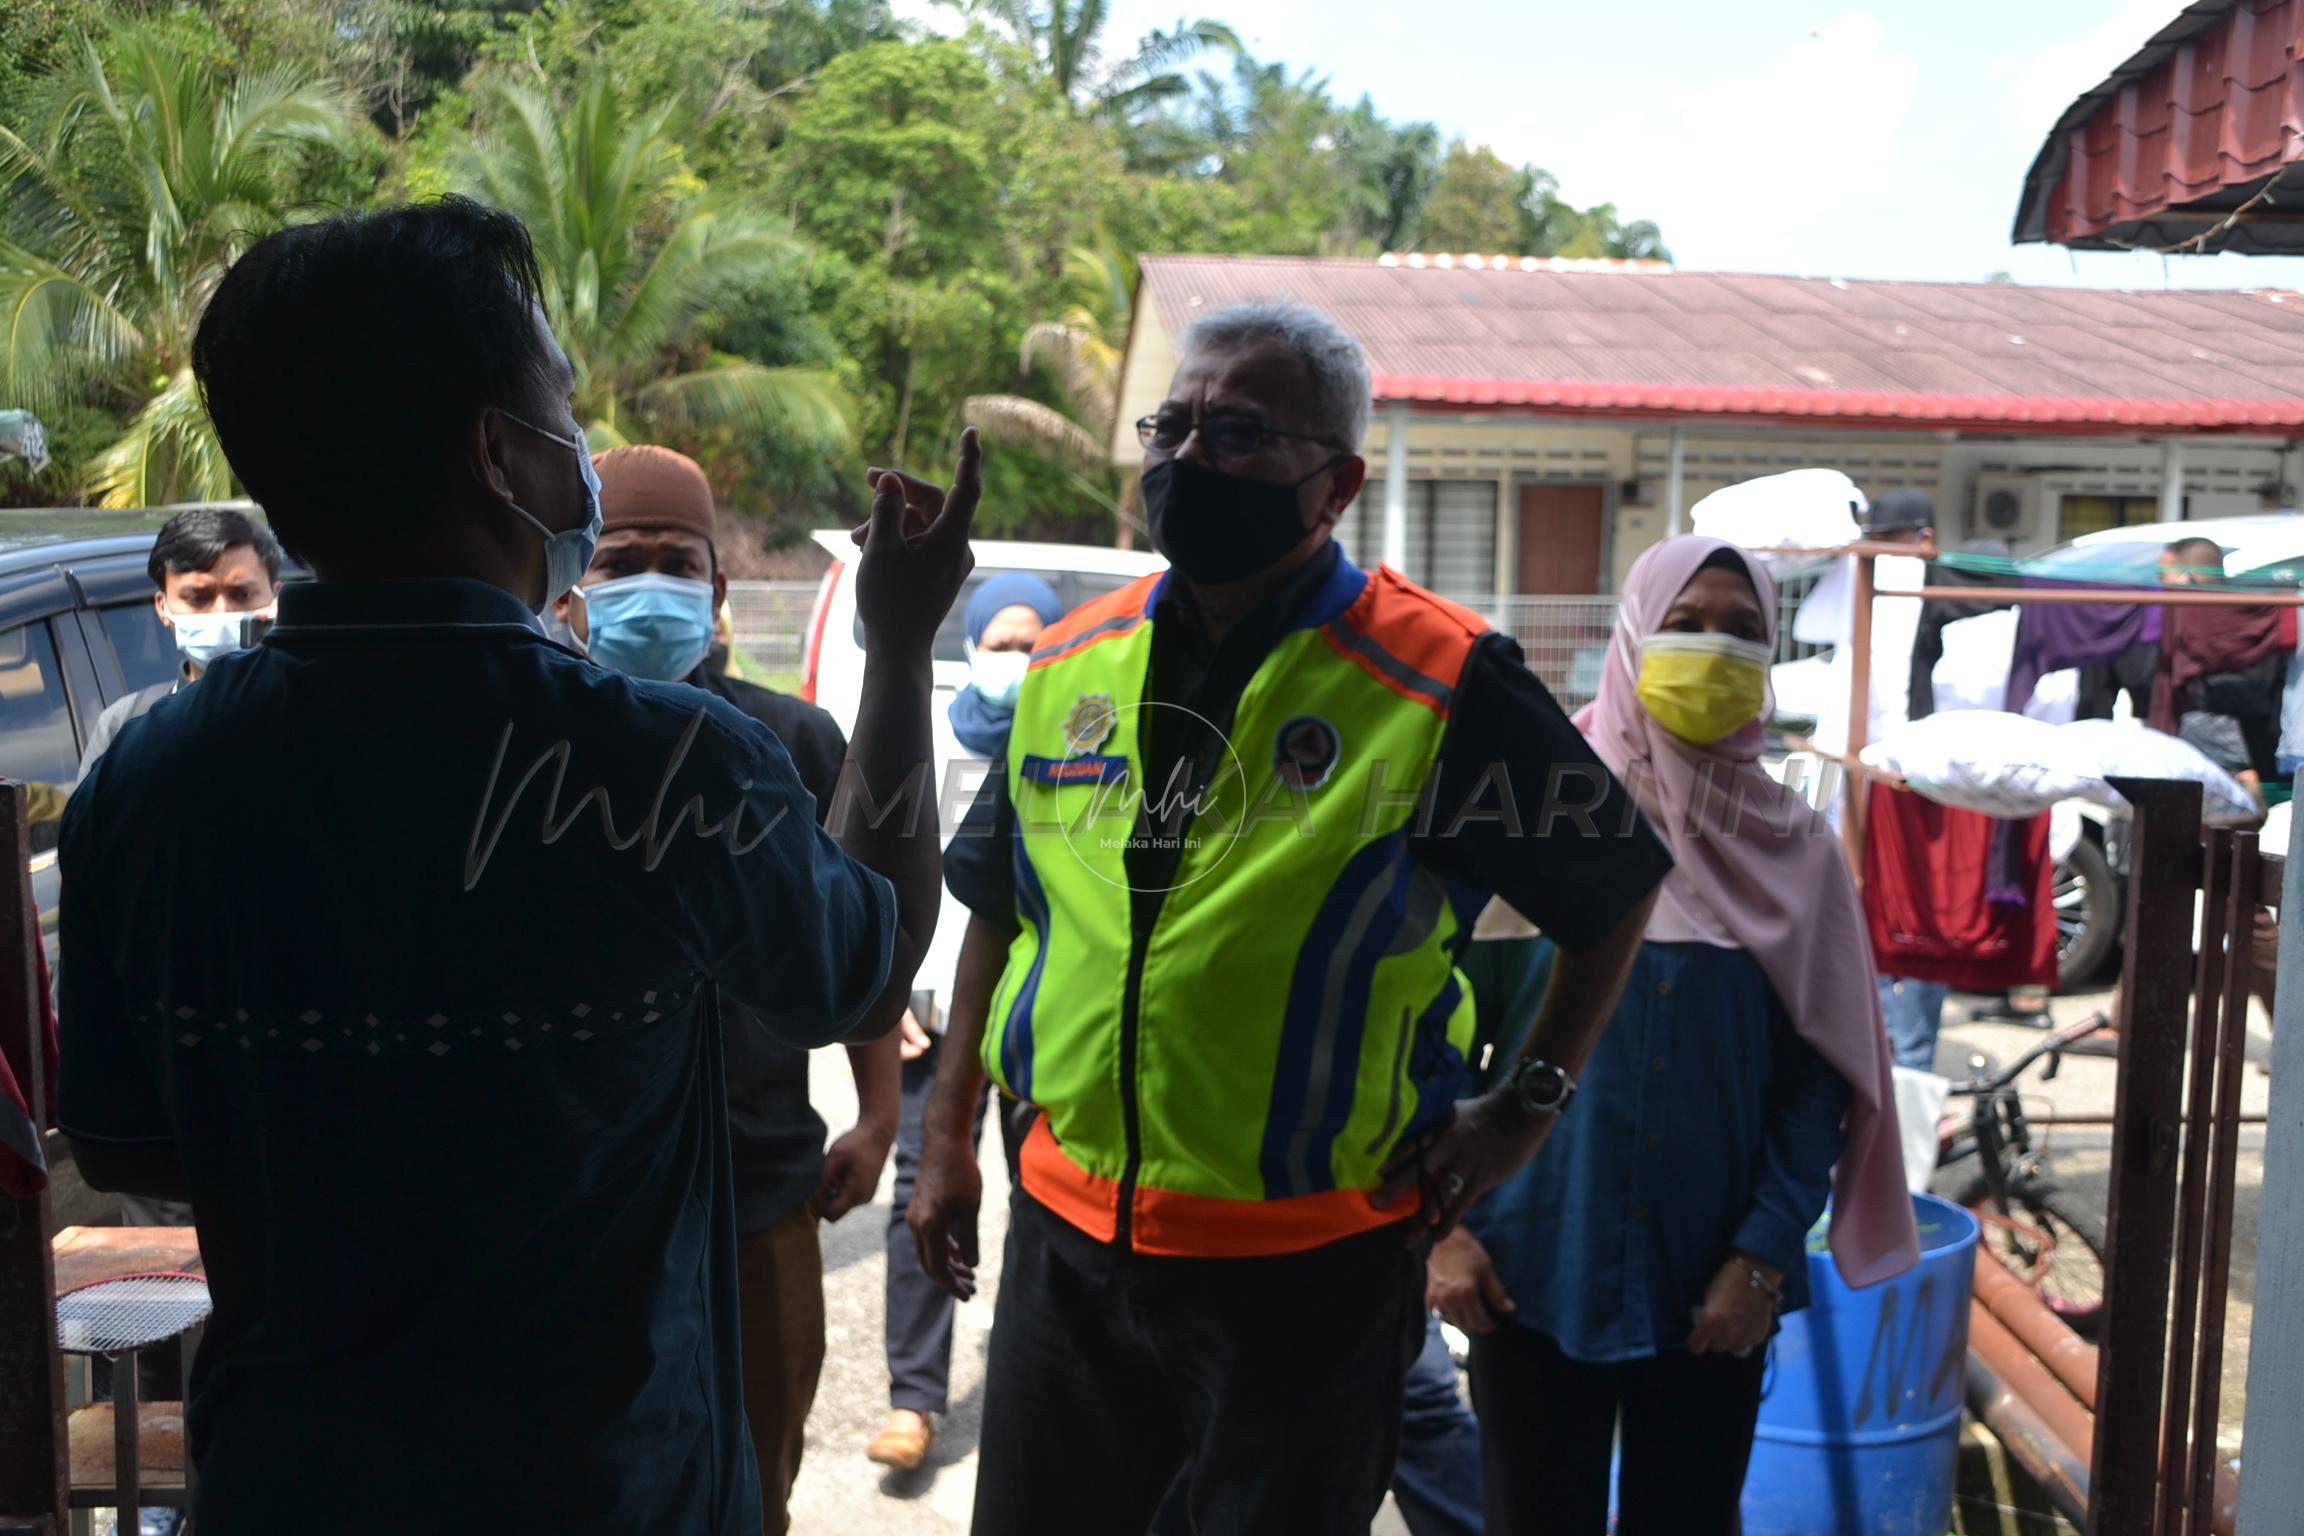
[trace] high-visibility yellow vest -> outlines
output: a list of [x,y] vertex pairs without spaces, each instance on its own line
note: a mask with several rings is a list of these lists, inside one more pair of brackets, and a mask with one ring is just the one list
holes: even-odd
[[1380,1212],[1369,1201],[1395,1145],[1447,1112],[1473,1034],[1474,1008],[1454,962],[1487,894],[1447,882],[1413,860],[1409,839],[1481,619],[1383,569],[1368,574],[1341,559],[1242,691],[1216,776],[1181,832],[1183,847],[1161,893],[1132,893],[1126,854],[1142,804],[1183,790],[1146,782],[1143,752],[1158,703],[1145,697],[1158,575],[1078,609],[1043,635],[1017,704],[1006,766],[1014,811],[1018,935],[993,1000],[983,1048],[988,1069],[1009,1093],[1044,1110],[1023,1152],[1023,1185],[1035,1198],[1091,1236],[1151,1253],[1249,1255],[1299,1251],[1406,1217],[1413,1202]]

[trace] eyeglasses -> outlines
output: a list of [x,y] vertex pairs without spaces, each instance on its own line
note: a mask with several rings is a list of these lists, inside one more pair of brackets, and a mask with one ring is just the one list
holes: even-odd
[[1270,439],[1310,442],[1343,450],[1343,446],[1328,437],[1273,429],[1250,417],[1235,415],[1212,415],[1196,421],[1182,411],[1145,416],[1135,423],[1142,446],[1163,451],[1176,451],[1196,432],[1207,451],[1217,458],[1244,458],[1256,452]]

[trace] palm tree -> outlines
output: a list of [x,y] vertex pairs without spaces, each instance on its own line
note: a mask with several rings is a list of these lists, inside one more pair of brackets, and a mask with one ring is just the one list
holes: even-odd
[[1185,93],[1190,85],[1175,67],[1208,50],[1239,54],[1241,42],[1229,26],[1211,19],[1181,20],[1170,31],[1153,31],[1140,40],[1133,54],[1114,60],[1107,55],[1100,37],[1109,20],[1109,0],[950,0],[1005,27],[1027,49],[1058,92],[1077,107],[1125,120],[1149,104]]
[[710,348],[705,322],[798,248],[793,236],[760,220],[726,210],[697,188],[664,130],[669,107],[626,120],[604,68],[593,72],[566,113],[539,89],[499,80],[486,90],[488,130],[460,154],[455,170],[463,189],[522,218],[535,242],[550,320],[576,371],[578,414],[595,449],[619,446],[641,431],[651,435],[723,425],[790,432],[830,447],[851,437],[848,408],[828,373],[816,369],[767,366]]
[[103,506],[133,506],[230,495],[231,475],[190,373],[190,344],[204,306],[231,261],[287,216],[294,174],[309,153],[347,148],[350,117],[338,87],[277,69],[228,77],[151,29],[119,22],[31,92],[17,132],[0,126],[0,378],[0,400],[37,411],[75,399],[112,403],[133,413],[126,431],[89,465],[86,487]]
[[1077,488],[1114,514],[1123,548],[1131,535],[1133,487],[1114,498],[1111,450],[1118,411],[1121,362],[1137,273],[1136,265],[1099,231],[1092,244],[1071,248],[1066,262],[1075,300],[1058,319],[1033,324],[1022,338],[1019,371],[1026,381],[1045,370],[1064,404],[1062,409],[1020,394],[971,396],[962,403],[962,418],[990,439],[1033,452],[1069,471]]

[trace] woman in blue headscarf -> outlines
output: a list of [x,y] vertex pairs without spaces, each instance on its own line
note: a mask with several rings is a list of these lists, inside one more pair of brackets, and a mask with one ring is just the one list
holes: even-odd
[[949,710],[949,719],[959,744],[975,755],[992,759],[1003,757],[1016,701],[1033,646],[1043,628],[1062,616],[1066,609],[1051,584],[1029,571],[1007,571],[986,579],[969,597],[963,614],[971,681],[957,693]]

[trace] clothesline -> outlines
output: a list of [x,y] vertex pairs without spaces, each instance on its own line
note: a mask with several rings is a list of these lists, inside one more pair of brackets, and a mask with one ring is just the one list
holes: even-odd
[[2016,605],[2033,603],[2150,606],[2304,606],[2304,593],[2289,591],[2187,589],[2055,589],[1923,586],[1915,589],[1876,588],[1876,597],[1901,597],[1968,602],[1991,601]]
[[1904,776],[1867,764],[1856,758],[1824,750],[1816,745],[1810,737],[1787,734],[1784,739],[1785,746],[1790,752],[1806,753],[1823,762],[1829,762],[1839,766],[1853,777],[1876,779],[1898,789],[1909,788],[1908,783]]

